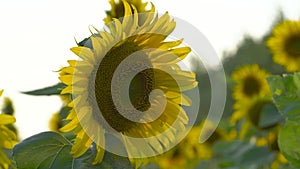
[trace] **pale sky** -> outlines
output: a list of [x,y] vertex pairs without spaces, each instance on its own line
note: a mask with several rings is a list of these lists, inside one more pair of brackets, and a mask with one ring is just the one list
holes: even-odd
[[[81,40],[90,35],[88,27],[91,25],[101,29],[103,25],[102,19],[106,16],[104,10],[111,9],[107,0],[66,0],[62,1],[56,0],[13,0],[7,1],[1,0],[0,11],[0,52],[0,89],[4,89],[4,96],[10,97],[14,102],[16,113],[17,122],[16,124],[20,132],[20,137],[24,139],[34,134],[48,130],[48,123],[49,119],[53,113],[59,110],[61,103],[59,97],[36,97],[20,94],[19,92],[45,87],[54,84],[58,82],[58,75],[56,71],[66,64],[68,59],[77,59],[69,49],[76,45],[74,39]],[[261,37],[270,27],[281,8],[285,15],[289,19],[300,19],[300,0],[294,0],[190,0],[153,0],[152,2],[156,5],[158,12],[163,13],[169,10],[169,14],[185,20],[197,27],[208,39],[221,58],[222,51],[232,51],[243,37],[244,34],[249,34],[257,38]]]

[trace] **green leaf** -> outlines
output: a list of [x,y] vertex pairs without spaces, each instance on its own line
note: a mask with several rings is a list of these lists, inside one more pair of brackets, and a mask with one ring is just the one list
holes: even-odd
[[300,167],[300,123],[297,123],[293,121],[287,121],[286,126],[282,129],[280,130],[279,135],[279,139],[278,141],[280,150],[290,163],[296,167]]
[[268,149],[270,148],[267,147],[254,147],[248,151],[243,155],[239,165],[245,167],[253,165],[258,166],[263,165],[268,163],[272,163],[270,162],[273,161],[276,155],[275,153]]
[[13,157],[16,163],[18,169],[82,169],[95,169],[104,168],[110,169],[133,168],[128,159],[129,158],[122,157],[106,152],[103,160],[100,164],[96,165],[91,165],[96,155],[95,146],[92,146],[85,154],[78,158],[73,158],[70,153],[72,145],[72,143],[60,134],[53,132],[44,132],[31,137],[25,140],[14,147],[13,152]]
[[288,160],[291,164],[297,167],[300,167],[300,73],[296,73],[292,75],[291,74],[283,75],[283,77],[279,76],[271,76],[268,80],[275,104],[278,109],[286,118],[286,123],[284,128],[279,131],[279,135],[278,142],[280,150],[283,154]]
[[16,162],[18,169],[27,169],[31,168],[48,169],[56,169],[60,168],[69,169],[87,169],[92,166],[88,163],[85,162],[88,161],[88,157],[91,156],[91,153],[85,155],[77,159],[73,159],[71,155],[70,156],[71,146],[72,146],[70,142],[58,133],[50,132],[46,132],[34,136],[27,139],[14,147],[13,152],[13,156]]
[[275,125],[284,120],[283,116],[279,113],[275,105],[272,103],[273,104],[268,104],[263,107],[260,113],[260,117],[259,119],[258,126],[265,129],[266,128],[271,127]]
[[121,157],[106,151],[104,157],[104,158],[100,165],[100,168],[109,169],[129,169],[134,168],[128,159],[129,158]]
[[219,167],[228,169],[235,168],[243,169],[258,168],[266,164],[270,164],[274,159],[276,155],[274,152],[270,151],[268,147],[257,147],[253,144],[250,143],[246,141],[234,141],[232,142],[217,142],[217,143],[214,147],[215,153],[220,156],[222,160],[220,164],[219,162]]
[[62,89],[65,88],[66,85],[62,83],[58,83],[58,84],[48,87],[44,88],[31,91],[23,92],[21,93],[25,94],[39,96],[45,96],[56,95],[60,95]]
[[272,95],[276,106],[283,116],[284,115],[287,119],[295,121],[300,121],[300,73],[296,73],[293,75],[287,74],[282,77],[280,76],[272,76],[267,79],[269,84]]

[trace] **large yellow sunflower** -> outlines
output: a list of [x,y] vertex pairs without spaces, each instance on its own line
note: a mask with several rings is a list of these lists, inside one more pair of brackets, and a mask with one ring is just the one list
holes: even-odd
[[[66,120],[71,120],[60,130],[64,132],[73,131],[77,135],[71,153],[76,157],[80,156],[95,142],[97,146],[97,155],[94,163],[101,162],[104,152],[104,148],[119,155],[126,155],[131,159],[152,156],[162,153],[172,147],[176,141],[176,136],[179,132],[184,130],[188,120],[186,113],[182,106],[190,106],[193,102],[181,92],[195,88],[197,84],[194,73],[182,70],[178,63],[186,57],[191,50],[189,47],[176,47],[181,44],[182,40],[166,42],[165,40],[175,27],[175,23],[167,13],[160,17],[154,12],[156,7],[152,6],[151,12],[142,15],[146,19],[141,26],[138,22],[139,16],[134,5],[130,5],[123,0],[125,17],[119,20],[115,19],[112,23],[107,24],[107,31],[98,31],[90,37],[92,42],[92,49],[82,46],[70,49],[82,59],[78,61],[73,60],[69,61],[69,66],[62,69],[63,73],[59,79],[68,86],[62,90],[62,94],[72,94],[72,101],[67,105],[72,108]],[[113,144],[114,140],[112,137],[117,139],[119,144],[104,147],[108,144]]]
[[242,67],[237,69],[232,75],[233,80],[236,84],[233,88],[233,97],[235,101],[234,108],[235,112],[231,115],[231,122],[234,123],[239,120],[243,118],[248,116],[252,121],[257,118],[257,116],[261,110],[264,105],[270,101],[271,95],[268,84],[266,79],[269,75],[265,70],[261,69],[258,65],[254,64],[255,65],[246,65]]
[[268,39],[267,44],[273,54],[273,58],[274,62],[279,64],[285,67],[287,71],[291,72],[298,71],[300,70],[300,20],[298,21],[286,20],[276,26],[273,30],[273,35]]
[[[7,126],[15,122],[16,121],[14,117],[10,115],[2,114],[0,114],[0,168],[8,169],[11,164],[12,163],[10,159],[8,159],[3,150],[6,149],[12,149],[17,142],[17,137],[15,133],[16,132],[11,131]],[[0,97],[3,91],[1,89],[0,93]]]

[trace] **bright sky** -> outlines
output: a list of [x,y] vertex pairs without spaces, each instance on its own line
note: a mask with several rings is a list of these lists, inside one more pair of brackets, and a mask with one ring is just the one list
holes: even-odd
[[[34,134],[48,130],[48,122],[51,114],[59,110],[61,103],[59,97],[36,97],[19,94],[20,91],[26,91],[48,86],[58,82],[58,76],[55,71],[65,65],[68,59],[76,59],[69,49],[75,45],[74,37],[80,40],[90,35],[88,28],[90,24],[98,28],[102,28],[103,24],[102,20],[105,16],[104,10],[111,8],[106,0],[66,0],[62,1],[58,0],[14,0],[6,1],[2,0],[0,8],[0,52],[0,89],[5,89],[4,95],[13,99],[16,111],[17,125],[21,138],[26,138]],[[209,0],[205,1],[201,0],[152,0],[160,13],[167,11],[172,15],[183,19],[196,26],[209,40],[220,56],[224,50],[233,50],[244,35],[246,33],[258,38],[267,31],[281,8],[287,18],[294,19],[300,19],[300,0]]]

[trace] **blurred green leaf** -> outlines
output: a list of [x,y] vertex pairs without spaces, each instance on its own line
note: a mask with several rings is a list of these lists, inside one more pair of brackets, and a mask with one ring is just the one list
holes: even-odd
[[300,84],[299,80],[300,78],[300,73],[296,73],[293,75],[289,74],[281,76],[272,76],[267,79],[272,93],[273,95],[273,99],[279,111],[289,120],[297,121],[300,122],[300,92],[299,94],[300,88]]
[[253,147],[242,156],[244,157],[242,157],[239,165],[243,167],[251,166],[252,165],[257,166],[261,166],[268,163],[272,163],[270,162],[273,161],[276,155],[275,153],[268,149],[270,148],[267,147]]
[[279,137],[278,142],[280,150],[283,154],[288,160],[291,164],[297,167],[300,167],[300,108],[300,73],[293,74],[289,74],[281,76],[272,76],[268,78],[268,80],[272,94],[273,94],[273,99],[278,109],[286,118],[286,122],[284,127],[279,132]]
[[279,113],[276,107],[273,103],[272,103],[264,106],[260,112],[260,116],[259,120],[258,125],[260,128],[266,128],[271,127],[275,125],[284,120],[283,116]]
[[268,147],[257,147],[253,144],[250,143],[246,141],[234,141],[232,142],[218,142],[214,147],[215,152],[219,155],[222,160],[219,164],[220,169],[221,168],[232,169],[248,169],[253,168],[255,169],[260,167],[266,164],[270,164],[274,159],[276,155],[275,153],[268,149]]
[[291,121],[287,121],[286,126],[282,129],[280,130],[279,137],[279,141],[278,141],[280,149],[283,154],[288,160],[290,163],[296,167],[300,167],[300,137],[299,139],[300,133],[300,123],[298,123]]
[[60,95],[62,89],[65,88],[66,85],[62,83],[58,83],[58,84],[48,87],[44,88],[31,91],[23,92],[21,93],[25,94],[39,96],[45,96],[56,95]]
[[106,152],[103,160],[101,164],[95,165],[91,165],[94,159],[96,154],[95,148],[91,147],[85,154],[78,158],[73,158],[70,153],[72,145],[72,143],[60,134],[53,132],[44,132],[31,137],[25,140],[19,144],[14,147],[13,152],[13,157],[16,162],[18,169],[29,169],[33,168],[46,169],[95,169],[104,168],[111,169],[132,168],[128,158],[122,157]]

